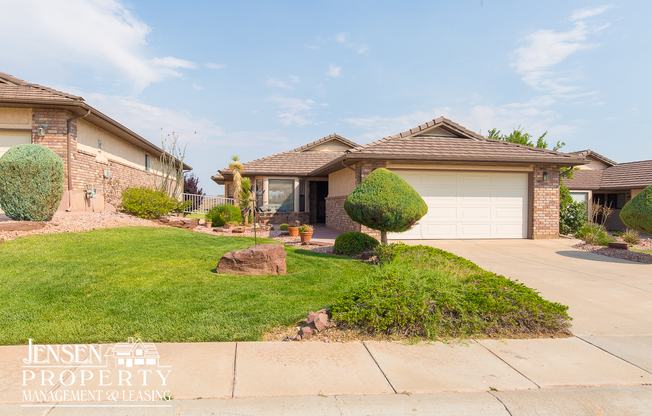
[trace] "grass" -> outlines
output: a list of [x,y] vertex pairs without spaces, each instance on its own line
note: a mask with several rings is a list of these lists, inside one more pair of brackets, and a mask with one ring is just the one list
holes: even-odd
[[382,248],[380,258],[382,265],[363,282],[336,300],[332,309],[334,319],[347,327],[369,333],[429,338],[485,335],[490,336],[539,336],[543,334],[568,334],[569,318],[566,306],[542,299],[537,292],[517,282],[484,270],[468,260],[438,249],[422,246],[392,245]]
[[225,252],[254,245],[252,238],[214,236],[171,228],[125,227],[87,232],[23,237],[0,245],[0,341],[0,345],[26,344],[31,337],[37,343],[74,343],[121,342],[132,336],[156,342],[240,341],[261,339],[263,333],[275,326],[293,324],[305,317],[308,311],[327,307],[351,285],[361,280],[373,266],[348,258],[339,258],[287,247],[288,276],[251,276],[216,274],[214,270],[218,260]]
[[184,216],[185,218],[198,219],[205,219],[205,214],[191,213],[193,214],[187,214]]
[[629,250],[635,251],[651,254],[652,254],[652,251],[650,250],[645,250],[635,249],[631,249]]

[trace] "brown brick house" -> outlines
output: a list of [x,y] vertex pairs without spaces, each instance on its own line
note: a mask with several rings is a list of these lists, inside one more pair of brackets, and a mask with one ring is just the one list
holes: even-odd
[[[625,203],[633,198],[645,188],[652,185],[652,160],[623,163],[618,163],[603,156],[591,150],[585,150],[574,153],[586,158],[589,163],[579,167],[579,171],[574,171],[572,179],[563,179],[564,185],[568,187],[572,197],[578,202],[590,202],[611,207],[614,211],[606,220],[605,227],[611,231],[622,231],[626,228],[620,219],[619,214]],[[589,213],[591,210],[591,204],[588,205]]]
[[[429,206],[429,212],[412,230],[399,234],[390,234],[389,238],[412,239],[516,238],[553,238],[558,236],[559,220],[559,168],[586,164],[584,156],[567,154],[485,138],[445,118],[441,117],[408,131],[362,146],[336,135],[331,135],[296,149],[245,163],[244,176],[251,177],[257,189],[264,192],[260,202],[271,213],[262,215],[265,220],[276,222],[298,219],[302,222],[321,223],[338,230],[370,232],[351,220],[343,209],[344,200],[363,179],[376,168],[384,167],[400,175],[420,193]],[[230,189],[232,178],[230,169],[221,169],[212,179]]]
[[[98,211],[115,209],[104,200],[116,186],[153,185],[154,161],[159,158],[163,150],[121,124],[87,104],[83,98],[31,83],[0,72],[0,156],[12,146],[31,143],[44,145],[51,149],[63,159],[65,176],[64,195],[59,210],[78,211]],[[95,189],[95,198],[89,198],[86,189]],[[185,164],[184,169],[193,169]]]

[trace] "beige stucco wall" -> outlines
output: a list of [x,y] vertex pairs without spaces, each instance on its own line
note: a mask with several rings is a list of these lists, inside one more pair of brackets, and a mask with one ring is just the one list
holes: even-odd
[[[107,159],[115,161],[137,169],[145,170],[145,151],[90,123],[84,120],[78,120],[77,129],[77,139],[78,149],[95,155],[98,161],[103,162]],[[155,157],[150,154],[150,165],[152,169],[155,167]],[[98,140],[102,140],[102,152],[98,151]]]
[[329,191],[328,196],[330,197],[348,195],[355,189],[355,172],[349,169],[345,168],[338,171],[329,174]]
[[644,190],[645,189],[632,189],[631,192],[631,198],[633,198],[638,195],[638,194]]
[[0,128],[7,129],[32,129],[32,112],[30,108],[4,108],[0,107]]
[[345,145],[339,141],[333,140],[331,141],[330,141],[310,149],[307,151],[343,151],[351,148],[350,147],[350,146]]
[[586,158],[590,161],[590,163],[586,165],[581,165],[577,167],[581,170],[603,170],[607,168],[609,166],[602,162],[594,159],[590,157]]

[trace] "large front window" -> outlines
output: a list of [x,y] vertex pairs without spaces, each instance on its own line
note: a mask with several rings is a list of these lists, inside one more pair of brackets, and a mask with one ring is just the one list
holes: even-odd
[[272,212],[294,212],[294,179],[269,179],[268,192],[268,205]]

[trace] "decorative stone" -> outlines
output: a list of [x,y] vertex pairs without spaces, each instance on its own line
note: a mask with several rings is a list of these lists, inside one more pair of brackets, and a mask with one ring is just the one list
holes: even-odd
[[609,242],[608,245],[609,248],[620,249],[624,250],[628,250],[629,248],[629,244],[625,242]]
[[186,229],[193,229],[199,225],[199,219],[185,218],[178,217],[172,216],[162,217],[157,220],[158,223],[165,225],[177,228]]
[[0,231],[29,231],[41,229],[45,227],[46,223],[40,222],[22,221],[20,222],[14,222],[0,223]]
[[232,233],[244,233],[246,230],[247,229],[243,226],[237,226],[232,229]]
[[277,244],[261,244],[241,250],[237,250],[226,253],[219,261],[216,270],[217,273],[237,274],[246,275],[279,275],[287,273],[286,258],[286,254],[283,245]]
[[306,326],[301,328],[298,335],[302,337],[300,338],[303,340],[309,339],[312,335],[312,329],[309,327]]

